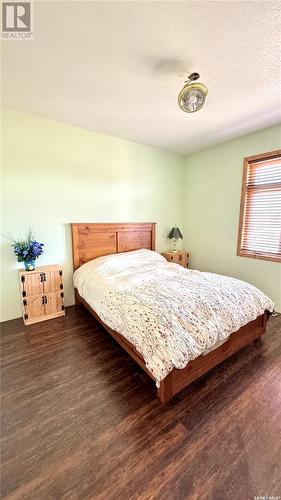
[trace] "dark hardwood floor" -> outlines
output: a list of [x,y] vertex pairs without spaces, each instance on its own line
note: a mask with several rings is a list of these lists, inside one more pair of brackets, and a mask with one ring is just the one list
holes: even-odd
[[2,498],[37,499],[180,499],[252,499],[256,496],[281,496],[281,317],[270,318],[268,332],[261,341],[252,344],[194,383],[164,406],[156,399],[154,384],[148,377],[95,321],[84,308],[71,307],[66,309],[66,316],[27,327],[19,320],[2,323]]

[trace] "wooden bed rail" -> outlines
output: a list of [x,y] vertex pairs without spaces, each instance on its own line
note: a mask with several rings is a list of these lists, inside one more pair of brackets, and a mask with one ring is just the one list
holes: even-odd
[[[72,229],[73,263],[74,271],[83,264],[100,256],[144,248],[155,250],[155,223],[74,223],[70,225]],[[202,355],[194,360],[189,362],[185,368],[179,370],[174,368],[161,383],[157,393],[158,397],[164,403],[185,387],[236,352],[260,337],[265,333],[269,312],[265,310],[265,313],[230,335],[229,339],[223,344],[206,355]],[[126,340],[123,336],[106,325],[75,289],[75,296],[76,304],[83,304],[108,332],[148,374],[154,380],[153,376],[146,367],[144,359],[131,343]]]
[[[232,333],[227,341],[216,349],[189,362],[185,368],[181,369],[174,368],[161,383],[157,391],[157,395],[163,404],[170,399],[177,393],[226,359],[233,354],[262,336],[266,330],[266,324],[270,313],[266,310],[265,313],[241,328],[236,332]],[[79,294],[77,289],[75,289],[75,300],[77,305],[82,304],[94,317],[103,327],[127,352],[154,381],[155,379],[146,366],[143,358],[133,345],[120,334],[113,330],[102,321],[97,314]]]

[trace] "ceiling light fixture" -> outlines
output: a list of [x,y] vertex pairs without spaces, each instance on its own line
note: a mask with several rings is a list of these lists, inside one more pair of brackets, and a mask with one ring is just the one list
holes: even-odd
[[180,92],[178,98],[178,104],[182,110],[188,113],[192,113],[200,110],[203,106],[205,102],[208,91],[207,87],[203,83],[196,82],[201,76],[197,73],[192,73],[188,78],[184,86]]

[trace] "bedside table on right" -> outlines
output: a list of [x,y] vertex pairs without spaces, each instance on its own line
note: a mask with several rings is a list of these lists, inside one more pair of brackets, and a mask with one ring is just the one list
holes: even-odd
[[160,254],[164,257],[165,257],[168,262],[176,263],[186,268],[188,267],[189,259],[189,253],[188,253],[184,251],[178,251],[174,252],[170,251],[168,252],[164,252]]

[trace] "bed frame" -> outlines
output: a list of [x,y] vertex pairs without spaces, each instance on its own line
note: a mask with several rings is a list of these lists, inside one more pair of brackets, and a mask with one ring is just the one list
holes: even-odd
[[[155,223],[72,223],[73,266],[75,270],[88,261],[101,256],[144,248],[155,250]],[[158,389],[157,395],[163,403],[167,402],[170,398],[198,378],[247,345],[261,337],[266,332],[266,324],[270,313],[266,310],[263,315],[250,322],[231,335],[228,340],[216,349],[189,362],[185,368],[181,369],[174,368],[161,383]],[[143,358],[130,342],[126,340],[123,336],[106,325],[79,294],[75,288],[75,301],[77,305],[83,304],[98,321],[110,334],[147,373],[153,380],[154,378],[147,368]]]

